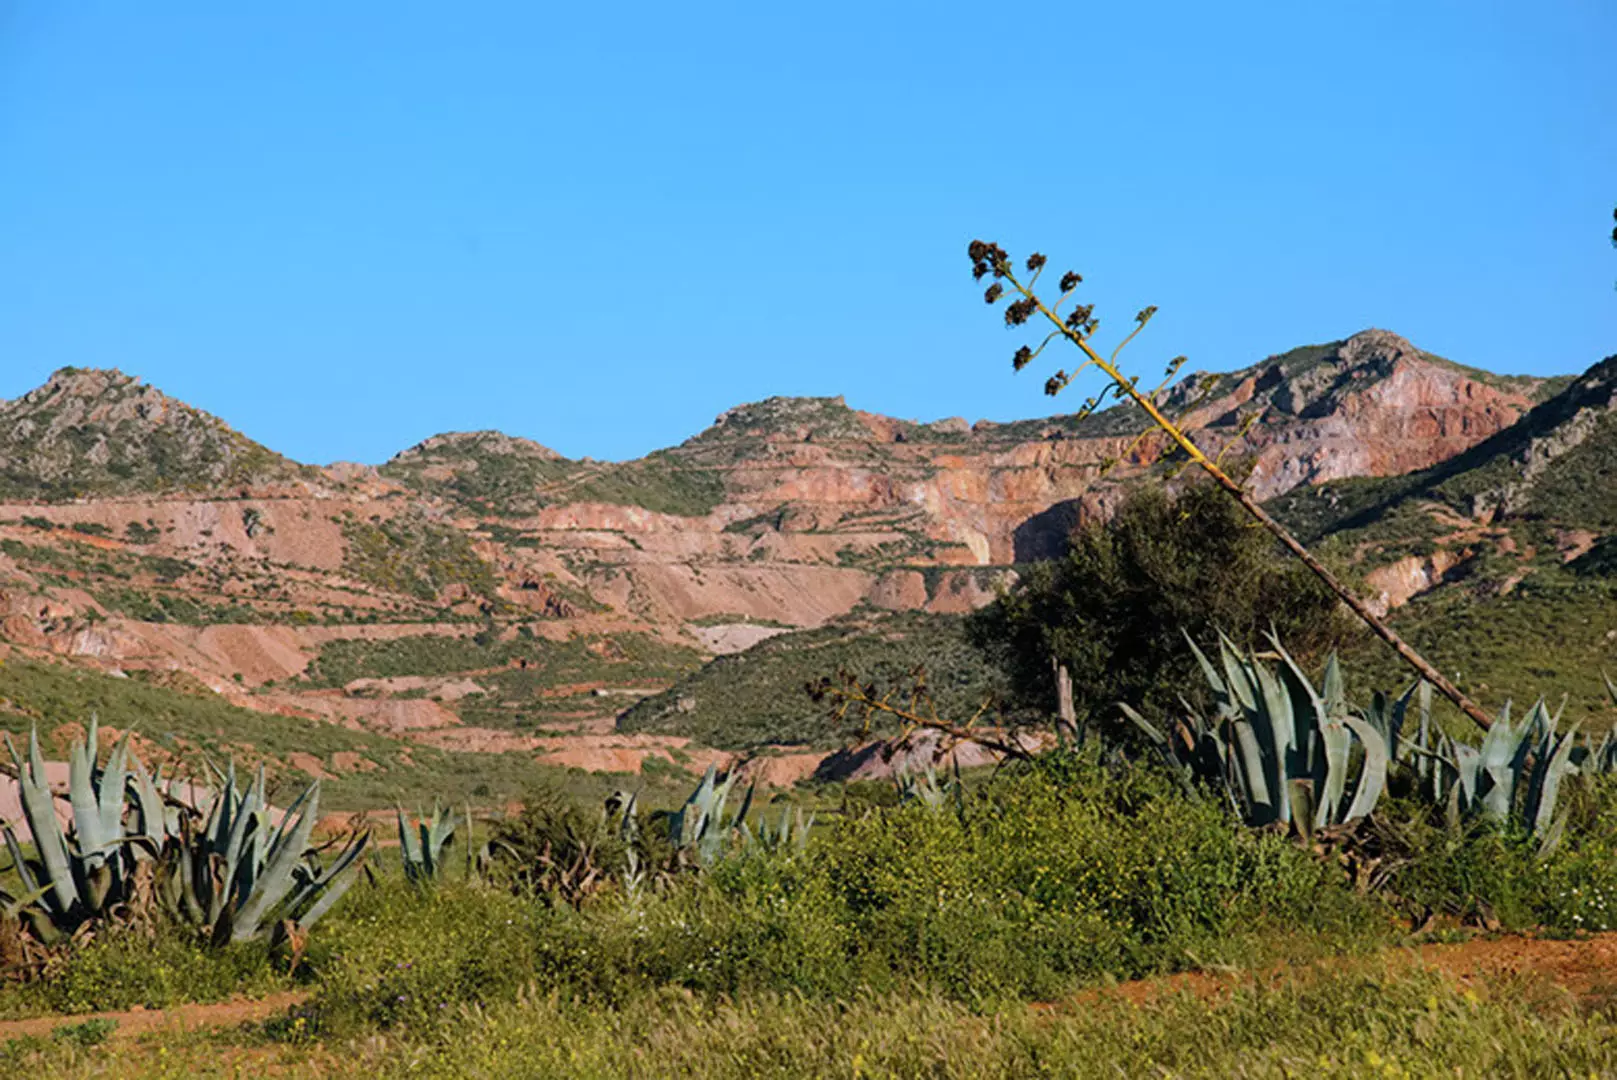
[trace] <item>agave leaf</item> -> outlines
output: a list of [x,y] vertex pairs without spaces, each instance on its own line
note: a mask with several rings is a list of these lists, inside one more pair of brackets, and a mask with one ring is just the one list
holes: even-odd
[[357,860],[364,851],[370,837],[368,830],[348,848],[328,872],[322,875],[323,892],[315,902],[295,920],[300,929],[308,930],[338,902],[358,878],[359,866]]
[[1553,819],[1552,823],[1543,832],[1540,838],[1537,850],[1537,856],[1542,859],[1552,855],[1560,843],[1571,812],[1569,808]]
[[402,864],[407,878],[414,880],[422,863],[419,836],[401,806],[396,806],[396,819]]
[[1478,804],[1480,796],[1479,791],[1482,780],[1482,757],[1479,751],[1467,744],[1454,740],[1452,744],[1454,765],[1457,773],[1455,789],[1458,793],[1458,806],[1461,811],[1468,813]]
[[92,711],[91,717],[85,741],[87,756],[93,770],[99,758],[99,725],[97,712]]
[[1169,750],[1171,745],[1169,739],[1154,725],[1126,703],[1117,701],[1116,705],[1120,712],[1148,737],[1153,744],[1164,750]]
[[1328,715],[1338,717],[1345,715],[1348,710],[1345,687],[1345,682],[1337,654],[1333,651],[1328,657],[1322,682],[1322,694]]
[[1509,704],[1507,703],[1499,719],[1488,730],[1479,750],[1484,784],[1480,793],[1482,812],[1490,821],[1503,822],[1509,816],[1517,771],[1515,765],[1518,752],[1524,744],[1529,725],[1525,724],[1518,728],[1512,726],[1509,720]]
[[141,833],[160,847],[168,832],[165,806],[157,785],[137,756],[133,756],[131,761],[134,780],[136,807]]
[[228,771],[222,774],[208,761],[207,766],[214,774],[219,785],[219,793],[215,800],[207,834],[209,851],[220,853],[225,851],[234,828],[237,809],[236,778],[233,759],[228,762]]
[[1266,779],[1266,772],[1257,736],[1251,724],[1244,720],[1238,720],[1233,723],[1235,758],[1239,764],[1243,790],[1242,795],[1249,808],[1249,814],[1253,824],[1262,825],[1277,818],[1278,814],[1273,805]]
[[734,818],[735,823],[743,823],[750,810],[755,795],[756,779],[748,784],[741,806]]
[[1279,672],[1289,694],[1295,727],[1293,738],[1293,755],[1287,766],[1288,775],[1295,778],[1314,778],[1316,772],[1323,769],[1319,734],[1327,722],[1327,714],[1324,702],[1272,629],[1268,638],[1284,663]]
[[1428,777],[1433,767],[1433,763],[1424,752],[1431,749],[1432,686],[1422,679],[1418,684],[1417,699],[1420,720],[1416,745],[1417,749],[1422,752],[1417,757],[1417,777],[1423,781]]
[[1181,629],[1182,634],[1197,660],[1206,680],[1216,695],[1223,699],[1227,700],[1231,698],[1230,691],[1214,666],[1202,650],[1198,647],[1193,638]]
[[238,888],[238,874],[242,869],[242,853],[247,841],[249,828],[260,832],[265,824],[259,820],[264,794],[264,771],[261,765],[251,786],[236,809],[234,823],[223,853],[222,879],[215,895],[215,911],[210,913],[212,922],[228,905],[233,892],[238,899],[251,893],[257,869],[256,860],[250,857],[246,862],[246,881]]
[[1353,801],[1343,818],[1343,822],[1350,822],[1366,816],[1373,810],[1385,787],[1389,758],[1387,744],[1380,731],[1362,718],[1349,714],[1343,720],[1363,745],[1365,753]]
[[30,892],[38,887],[48,891],[51,887],[51,883],[47,881],[42,886],[32,871],[28,861],[24,858],[20,844],[10,824],[4,822],[0,827],[0,836],[3,836],[7,852],[25,892]]
[[4,738],[17,772],[19,793],[22,808],[43,868],[41,879],[48,879],[58,914],[71,911],[81,900],[73,877],[65,838],[55,814],[54,799],[46,781],[46,771],[37,738],[37,728],[30,731],[27,765],[26,769],[8,735]]
[[85,743],[75,742],[70,751],[69,772],[69,793],[73,816],[74,832],[80,855],[87,871],[97,868],[104,862],[111,837],[102,833],[100,808],[92,779],[92,767],[87,756]]
[[1402,734],[1407,721],[1409,707],[1420,687],[1425,685],[1423,680],[1418,680],[1409,686],[1403,694],[1391,702],[1388,718],[1387,747],[1393,760],[1401,760],[1405,755],[1405,747]]
[[1535,836],[1543,836],[1551,826],[1562,779],[1570,770],[1570,752],[1575,740],[1577,725],[1574,725],[1554,746],[1547,754],[1541,751],[1535,765],[1530,783],[1527,810],[1527,820]]
[[1285,797],[1290,777],[1288,767],[1292,754],[1292,743],[1296,724],[1289,696],[1263,663],[1253,659],[1250,666],[1259,690],[1258,707],[1255,711],[1255,722],[1263,747],[1269,789],[1281,796],[1278,808],[1281,822],[1290,822],[1290,799]]
[[262,930],[264,921],[292,889],[295,883],[293,873],[302,861],[317,817],[319,780],[314,780],[307,795],[306,804],[290,831],[280,835],[268,853],[264,869],[254,890],[237,909],[231,939],[237,941],[251,939]]
[[1292,807],[1291,820],[1306,846],[1312,846],[1316,812],[1313,783],[1309,778],[1298,778],[1291,781],[1288,790]]
[[30,888],[26,884],[24,894],[14,898],[0,891],[0,901],[4,902],[0,909],[0,918],[9,919],[17,919],[25,909],[42,899],[50,891],[51,886],[47,885]]
[[1249,714],[1257,710],[1258,688],[1248,665],[1239,651],[1221,631],[1219,637],[1220,659],[1225,675],[1225,681],[1235,705]]
[[1323,783],[1318,792],[1315,826],[1322,827],[1335,821],[1344,820],[1347,784],[1349,779],[1352,736],[1344,721],[1346,715],[1332,715],[1331,719],[1321,727],[1320,736],[1323,749],[1324,772]]
[[105,768],[100,773],[98,790],[100,827],[103,837],[113,841],[122,834],[125,803],[130,772],[129,765],[131,756],[130,745],[132,732],[126,731],[116,744]]

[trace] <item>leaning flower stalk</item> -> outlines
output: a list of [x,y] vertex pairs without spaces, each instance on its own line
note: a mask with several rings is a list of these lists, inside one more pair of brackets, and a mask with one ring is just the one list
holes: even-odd
[[1485,730],[1492,726],[1493,718],[1396,633],[1260,505],[1247,490],[1201,450],[1189,436],[1156,405],[1155,396],[1177,372],[1185,358],[1179,357],[1168,366],[1163,384],[1148,393],[1137,387],[1138,379],[1125,376],[1117,363],[1122,350],[1140,333],[1158,309],[1148,306],[1136,316],[1136,326],[1107,357],[1094,349],[1090,340],[1098,325],[1091,305],[1076,304],[1064,319],[1058,312],[1083,281],[1080,274],[1068,271],[1059,281],[1060,295],[1052,307],[1033,292],[1047,259],[1037,252],[1025,260],[1029,279],[1025,285],[1015,272],[1008,254],[997,245],[977,240],[968,247],[975,277],[994,276],[983,297],[991,305],[1006,297],[1005,283],[1019,298],[1008,303],[1003,314],[1008,327],[1018,327],[1040,314],[1054,327],[1037,347],[1020,346],[1012,360],[1016,371],[1028,366],[1052,341],[1063,338],[1078,348],[1085,358],[1073,371],[1059,371],[1046,382],[1045,392],[1054,397],[1090,366],[1100,369],[1111,383],[1086,403],[1080,415],[1091,413],[1106,393],[1132,400],[1173,443],[1296,557],[1421,677]]

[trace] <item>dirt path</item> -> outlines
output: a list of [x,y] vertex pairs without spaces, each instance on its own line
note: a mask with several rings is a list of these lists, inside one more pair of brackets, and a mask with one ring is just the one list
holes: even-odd
[[[1400,966],[1424,965],[1465,986],[1482,977],[1529,976],[1554,983],[1585,1002],[1617,1001],[1617,932],[1608,932],[1576,940],[1548,939],[1511,935],[1452,943],[1435,943],[1389,948],[1372,958],[1390,971]],[[1240,987],[1253,984],[1274,985],[1301,974],[1321,971],[1339,962],[1327,959],[1300,965],[1274,968],[1265,972],[1235,971],[1226,973],[1190,972],[1131,981],[1085,991],[1065,1001],[1035,1005],[1039,1011],[1058,1012],[1104,1000],[1121,1000],[1140,1005],[1186,991],[1204,1000],[1217,1001]]]
[[[1377,957],[1387,969],[1416,964],[1428,965],[1464,986],[1479,978],[1524,975],[1550,980],[1586,1002],[1617,1001],[1617,931],[1577,940],[1553,940],[1512,935],[1453,943],[1391,948]],[[96,1021],[114,1021],[113,1037],[124,1038],[146,1034],[226,1027],[269,1019],[308,999],[306,992],[286,991],[260,999],[184,1005],[164,1010],[132,1010],[0,1021],[0,1043],[25,1036],[48,1037],[53,1031]],[[1142,1005],[1184,991],[1213,1002],[1250,983],[1277,984],[1300,973],[1323,970],[1334,962],[1325,960],[1294,967],[1276,968],[1264,973],[1234,972],[1225,974],[1194,972],[1138,980],[1086,991],[1062,1002],[1035,1004],[1040,1012],[1061,1012],[1110,999]]]
[[112,1037],[130,1037],[161,1031],[179,1032],[204,1028],[220,1028],[269,1019],[306,1000],[309,995],[301,991],[286,991],[255,999],[240,999],[208,1004],[187,1004],[168,1009],[150,1010],[139,1008],[129,1010],[69,1015],[56,1015],[0,1022],[0,1045],[11,1039],[26,1037],[47,1037],[58,1029],[76,1027],[92,1021],[111,1021],[117,1025],[110,1033]]

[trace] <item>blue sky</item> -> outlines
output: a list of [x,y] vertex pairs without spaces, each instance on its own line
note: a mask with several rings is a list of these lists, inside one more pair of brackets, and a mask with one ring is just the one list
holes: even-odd
[[437,431],[491,427],[536,439],[572,456],[627,457],[680,441],[730,405],[775,394],[845,394],[852,405],[908,418],[1010,418],[1076,409],[1083,386],[1058,405],[1041,396],[1042,369],[1012,377],[1008,357],[1018,342],[981,303],[963,248],[976,235],[1083,271],[1107,333],[1149,302],[1162,311],[1132,355],[1143,371],[1184,352],[1194,368],[1222,369],[1375,324],[1457,360],[1502,371],[1577,371],[1617,349],[1617,256],[1608,240],[1617,196],[1617,7],[1606,1],[1421,3],[593,5],[377,2],[242,4],[0,0],[0,398],[24,393],[59,365],[120,366],[302,461],[379,460]]

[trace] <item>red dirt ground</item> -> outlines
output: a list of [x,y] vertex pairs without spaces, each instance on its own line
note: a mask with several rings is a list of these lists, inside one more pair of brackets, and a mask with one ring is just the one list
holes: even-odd
[[[1617,1000],[1617,931],[1574,940],[1555,940],[1518,936],[1481,938],[1459,943],[1428,944],[1388,950],[1380,956],[1386,967],[1420,964],[1433,968],[1465,987],[1478,978],[1524,975],[1549,981],[1588,1003]],[[82,1024],[90,1020],[114,1020],[114,1037],[128,1037],[156,1032],[225,1027],[269,1019],[306,1000],[306,993],[283,992],[260,999],[186,1005],[164,1010],[133,1010],[0,1021],[0,1042],[24,1036],[48,1036],[54,1029]],[[1189,992],[1202,999],[1216,1001],[1255,979],[1251,972],[1220,974],[1194,972],[1134,981],[1087,991],[1063,1002],[1035,1005],[1038,1012],[1059,1012],[1105,1000],[1121,1000],[1138,1006],[1176,993]],[[1256,981],[1274,985],[1299,973],[1320,970],[1331,962],[1323,961],[1295,968],[1279,968],[1257,976]]]

